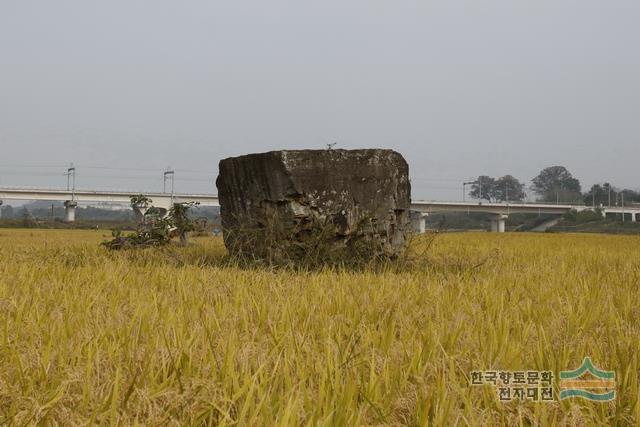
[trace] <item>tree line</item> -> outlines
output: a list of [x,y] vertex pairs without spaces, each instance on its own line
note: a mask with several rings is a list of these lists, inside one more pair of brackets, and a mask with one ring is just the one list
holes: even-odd
[[[640,192],[627,189],[620,189],[613,187],[610,183],[596,184],[588,191],[583,193],[580,182],[565,166],[552,166],[544,169],[535,177],[531,181],[530,189],[537,197],[537,201],[553,203],[583,203],[587,205],[600,205],[611,206],[627,203],[640,202]],[[469,196],[476,199],[492,202],[522,202],[527,196],[524,184],[512,175],[507,175],[496,178],[486,175],[481,175],[474,181],[469,183],[470,187]]]

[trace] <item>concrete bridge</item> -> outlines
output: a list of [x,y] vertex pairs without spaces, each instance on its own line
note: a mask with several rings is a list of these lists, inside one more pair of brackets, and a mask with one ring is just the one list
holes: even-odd
[[[3,200],[33,200],[64,201],[65,209],[65,220],[72,223],[75,219],[75,209],[79,203],[110,203],[120,205],[130,205],[131,197],[140,194],[152,199],[154,207],[169,209],[173,203],[190,202],[199,202],[200,206],[219,206],[217,195],[209,194],[192,194],[148,192],[101,191],[87,190],[60,190],[37,188],[32,189],[20,188],[0,188],[0,206]],[[414,213],[412,218],[417,231],[423,232],[425,228],[425,221],[427,216],[432,213],[447,212],[479,212],[492,214],[492,222],[491,229],[495,232],[505,232],[505,221],[511,213],[526,213],[562,215],[573,210],[580,211],[593,209],[592,207],[581,205],[525,203],[448,202],[434,201],[423,201],[413,200],[411,208]],[[636,221],[640,214],[640,206],[620,207],[608,207],[600,206],[603,215],[610,214],[629,214],[632,221]]]
[[[173,203],[190,202],[197,202],[202,206],[218,206],[218,200],[216,195],[198,194],[165,193],[149,192],[101,191],[87,190],[60,190],[50,189],[0,188],[0,206],[3,200],[33,200],[56,201],[64,201],[65,211],[65,221],[70,222],[75,221],[75,211],[78,203],[108,203],[118,205],[130,205],[132,196],[142,194],[151,199],[155,207],[168,210]],[[139,206],[137,210],[143,209]]]
[[[425,217],[432,213],[447,212],[479,212],[492,214],[491,226],[491,230],[495,232],[505,232],[505,221],[511,213],[532,213],[542,215],[562,215],[574,210],[579,212],[586,210],[594,210],[592,206],[563,204],[519,203],[496,203],[474,202],[451,202],[429,201],[412,201],[411,209],[420,215],[414,215],[414,225],[417,229],[424,230],[424,224]],[[598,206],[603,216],[610,214],[629,214],[633,222],[636,222],[640,214],[640,206],[620,207],[614,207]]]

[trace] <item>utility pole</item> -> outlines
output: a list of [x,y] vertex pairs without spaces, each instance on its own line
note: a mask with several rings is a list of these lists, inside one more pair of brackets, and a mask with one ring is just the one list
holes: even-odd
[[[71,162],[70,166],[65,174],[67,177],[67,191],[72,191],[72,196],[71,200],[73,201],[75,198],[76,169],[73,164]],[[70,189],[70,185],[71,183],[71,187]]]
[[559,194],[561,190],[562,192],[562,185],[561,185],[557,187],[556,188],[556,203],[558,206],[559,202],[559,198],[560,200]]
[[595,190],[596,186],[594,184],[592,187],[592,200],[593,208],[595,211]]
[[505,197],[507,205],[509,203],[508,188],[508,184],[505,179]]
[[166,193],[167,180],[170,180],[171,184],[171,203],[173,206],[174,190],[174,183],[175,171],[173,170],[169,167],[167,167],[167,168],[163,175],[163,193]]

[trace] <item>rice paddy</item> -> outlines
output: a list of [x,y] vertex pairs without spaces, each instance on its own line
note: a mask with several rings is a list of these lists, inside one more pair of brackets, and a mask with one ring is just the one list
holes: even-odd
[[[549,425],[636,424],[640,422],[639,374],[640,366],[640,237],[580,234],[458,233],[438,235],[420,265],[401,270],[359,271],[332,270],[312,271],[240,267],[226,261],[221,238],[197,237],[189,247],[111,252],[98,245],[109,234],[103,231],[9,230],[0,230],[0,424],[60,425],[97,424],[128,425]],[[520,400],[501,402],[492,385],[471,386],[471,371],[553,371],[554,400],[547,402]],[[580,399],[558,400],[558,372],[577,368],[587,355],[602,369],[616,371],[616,399],[603,404]],[[418,249],[428,244],[429,237],[419,237],[412,243]]]

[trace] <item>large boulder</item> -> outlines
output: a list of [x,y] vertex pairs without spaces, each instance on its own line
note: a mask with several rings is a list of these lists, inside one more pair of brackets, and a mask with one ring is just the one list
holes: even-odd
[[217,186],[225,245],[232,254],[273,260],[332,256],[346,257],[350,255],[395,257],[405,249],[408,235],[411,231],[410,209],[410,186],[407,163],[400,153],[390,150],[376,149],[338,150],[283,150],[228,158],[220,161]]

